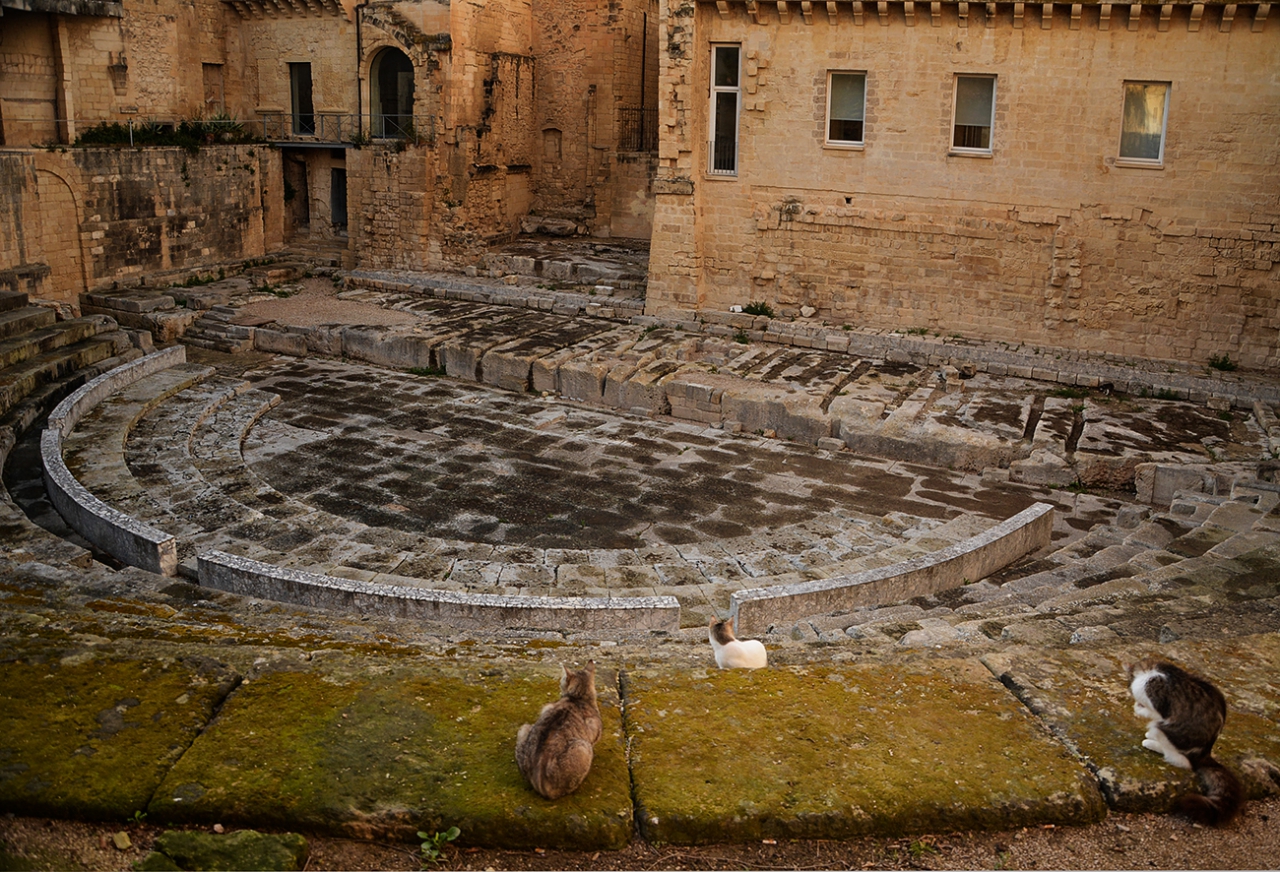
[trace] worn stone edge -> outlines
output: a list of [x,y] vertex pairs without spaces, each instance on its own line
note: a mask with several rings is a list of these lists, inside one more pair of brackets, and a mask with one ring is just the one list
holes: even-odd
[[199,584],[205,587],[238,594],[315,607],[409,619],[445,622],[453,626],[480,629],[570,629],[585,630],[618,629],[673,632],[679,629],[679,600],[670,596],[608,598],[516,596],[431,590],[353,580],[282,567],[212,549],[197,556]]
[[107,397],[138,380],[160,371],[186,362],[186,346],[176,345],[161,350],[110,370],[88,381],[58,404],[48,418],[48,427],[57,430],[62,438],[68,436],[84,415]]
[[1028,553],[1049,544],[1052,530],[1052,505],[1037,503],[1014,516],[977,535],[934,552],[887,566],[844,575],[793,584],[736,591],[731,595],[730,614],[739,633],[756,633],[765,631],[771,623],[796,620],[811,615],[900,601],[936,592],[980,579]]

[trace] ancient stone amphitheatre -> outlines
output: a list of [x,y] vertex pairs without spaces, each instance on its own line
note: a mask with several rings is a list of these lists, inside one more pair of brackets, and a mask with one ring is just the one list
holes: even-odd
[[[1161,809],[1188,781],[1139,748],[1119,665],[1156,650],[1211,672],[1235,709],[1221,748],[1259,796],[1275,789],[1280,488],[1274,480],[1280,386],[1247,373],[1190,370],[901,331],[865,332],[728,312],[680,323],[641,316],[633,252],[596,249],[495,252],[485,275],[338,273],[314,252],[199,287],[144,287],[85,297],[85,317],[53,324],[19,294],[5,297],[6,492],[0,594],[5,603],[0,802],[13,811],[126,818],[138,810],[172,824],[224,822],[396,837],[457,824],[471,845],[617,847],[630,839],[690,843],[1093,821],[1112,810]],[[528,794],[503,749],[553,691],[559,660],[596,659],[607,727],[590,780],[561,805]],[[717,674],[706,641],[707,620],[730,613],[770,650],[768,670]]]

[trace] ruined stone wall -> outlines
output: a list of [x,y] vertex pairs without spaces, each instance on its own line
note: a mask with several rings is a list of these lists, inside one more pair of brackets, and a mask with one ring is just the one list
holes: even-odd
[[[615,170],[623,123],[622,114],[657,106],[658,32],[657,0],[635,0],[605,4],[588,0],[567,0],[563,3],[537,5],[534,10],[534,48],[538,63],[537,124],[533,152],[536,195],[534,209],[538,215],[581,222],[594,235],[648,236],[647,220],[638,228],[632,210],[638,196],[648,195],[648,178],[638,179],[630,172],[634,159],[620,173]],[[627,204],[614,227],[614,205]]]
[[23,146],[57,140],[58,71],[54,46],[56,31],[52,18],[48,14],[5,9],[3,19],[4,34],[0,44],[0,143],[9,146]]
[[[1280,80],[1263,72],[1280,68],[1280,26],[1258,20],[1260,7],[1191,6],[1145,7],[1136,22],[1118,5],[1107,22],[1099,6],[1059,6],[1043,21],[1040,6],[1026,5],[1023,19],[1002,3],[989,21],[984,6],[943,4],[937,21],[925,5],[888,4],[884,21],[873,4],[862,6],[861,23],[842,5],[834,21],[816,4],[807,23],[796,3],[784,25],[775,6],[759,6],[759,24],[736,2],[723,17],[714,4],[669,6],[662,83],[664,141],[661,148],[648,310],[726,308],[760,299],[786,315],[811,305],[828,322],[933,332],[1201,363],[1220,353],[1251,366],[1280,367]],[[706,176],[709,47],[716,42],[740,43],[744,54],[738,175]],[[1123,166],[1116,159],[1125,80],[1172,83],[1162,168]],[[961,72],[997,77],[992,153],[987,158],[949,154],[954,75]],[[861,149],[824,147],[826,74],[830,69],[867,72],[865,144]]]
[[251,19],[240,21],[237,29],[240,56],[239,94],[229,106],[230,112],[240,118],[253,119],[268,115],[290,115],[292,111],[290,63],[310,63],[313,107],[317,115],[353,115],[357,112],[358,63],[355,24],[334,13],[314,13],[286,18]]
[[[0,273],[43,274],[38,288],[23,288],[42,298],[75,305],[78,292],[130,282],[144,275],[192,268],[261,255],[279,239],[266,216],[280,196],[279,152],[255,146],[210,146],[193,155],[179,149],[74,149],[58,152],[29,152],[0,155],[0,214]],[[271,180],[272,188],[264,189],[264,179]]]
[[[200,59],[202,55],[200,17],[197,4],[178,0],[124,0],[124,17],[121,22],[125,38],[129,86],[129,109],[140,118],[170,119],[196,116],[203,108],[203,89]],[[94,76],[102,73],[89,69],[88,76]],[[202,4],[218,0],[200,0]]]
[[440,240],[445,231],[434,221],[437,193],[434,150],[424,145],[399,144],[376,144],[349,151],[347,156],[349,232],[356,265],[368,269],[424,269],[439,263],[442,256]]

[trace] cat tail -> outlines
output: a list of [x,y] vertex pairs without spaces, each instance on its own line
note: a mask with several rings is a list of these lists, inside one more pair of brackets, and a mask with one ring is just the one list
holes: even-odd
[[1211,756],[1207,756],[1196,762],[1194,768],[1204,791],[1203,795],[1199,794],[1185,794],[1179,801],[1179,810],[1197,822],[1213,826],[1222,826],[1230,822],[1237,814],[1244,800],[1242,784],[1234,773]]

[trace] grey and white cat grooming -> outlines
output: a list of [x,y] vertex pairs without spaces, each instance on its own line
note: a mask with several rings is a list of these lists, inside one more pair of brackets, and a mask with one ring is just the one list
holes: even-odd
[[767,652],[763,644],[757,640],[738,640],[733,633],[733,618],[718,621],[713,617],[709,624],[709,638],[717,665],[721,669],[736,668],[757,669],[767,666]]
[[1196,771],[1205,795],[1188,794],[1179,799],[1179,809],[1198,822],[1214,825],[1224,825],[1236,815],[1243,801],[1242,785],[1234,774],[1211,756],[1212,749],[1225,723],[1227,707],[1223,693],[1208,680],[1167,661],[1145,659],[1127,667],[1135,714],[1150,721],[1142,746],[1162,754],[1171,765]]
[[602,735],[602,720],[599,712],[594,681],[595,664],[590,660],[584,670],[572,671],[562,664],[561,698],[544,706],[536,723],[522,725],[518,731],[515,754],[518,767],[535,791],[548,799],[558,799],[576,790],[588,776],[593,761],[594,745]]

